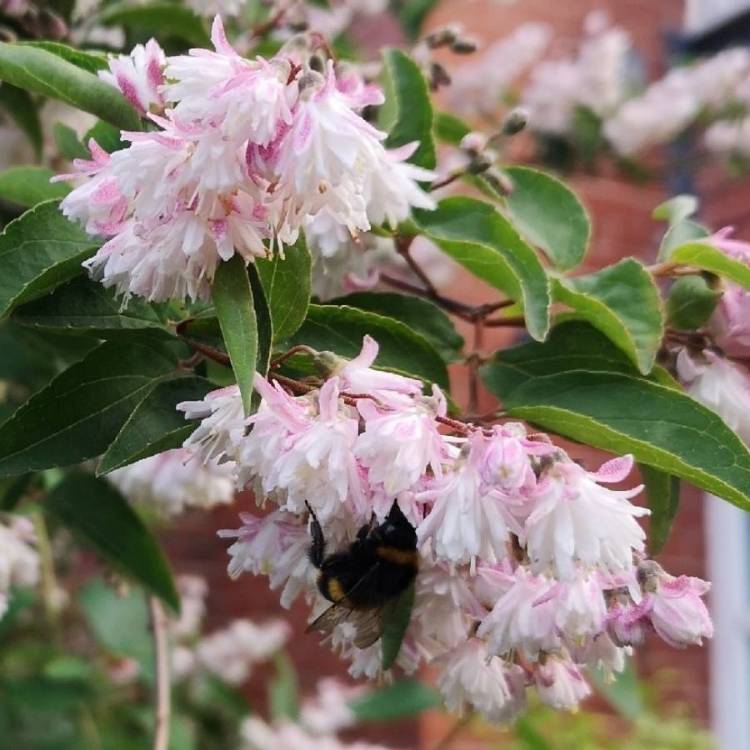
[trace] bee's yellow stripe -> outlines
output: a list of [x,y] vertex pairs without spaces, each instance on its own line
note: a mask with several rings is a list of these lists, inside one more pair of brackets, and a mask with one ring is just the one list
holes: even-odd
[[416,550],[403,550],[387,546],[380,546],[376,548],[376,555],[385,560],[396,564],[417,567],[418,563],[418,555]]
[[345,597],[345,592],[340,582],[335,578],[329,578],[327,582],[328,593],[331,600],[335,602],[342,601]]

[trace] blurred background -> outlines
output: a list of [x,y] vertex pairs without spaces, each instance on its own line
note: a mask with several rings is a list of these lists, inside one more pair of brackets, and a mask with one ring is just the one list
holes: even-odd
[[[487,737],[486,730],[464,731],[449,744],[453,748],[597,748],[601,747],[700,748],[711,746],[697,729],[711,729],[722,750],[750,749],[750,519],[726,503],[717,502],[686,486],[671,538],[659,558],[671,572],[712,579],[711,604],[717,635],[707,647],[676,652],[654,638],[638,654],[636,669],[642,685],[623,697],[620,707],[628,718],[641,715],[638,739],[626,741],[616,711],[599,697],[588,702],[592,712],[578,717],[539,717],[553,739],[535,736]],[[558,3],[539,0],[442,0],[427,11],[425,30],[456,23],[482,44],[476,54],[444,62],[453,83],[438,94],[480,128],[493,125],[534,81],[534,68],[542,60],[575,60],[585,40],[607,29],[621,34],[613,43],[620,75],[630,76],[641,89],[692,58],[750,45],[750,0],[568,0]],[[750,173],[745,172],[741,143],[733,142],[729,148],[708,148],[705,129],[693,121],[674,136],[661,134],[633,157],[601,152],[601,135],[582,123],[545,133],[544,118],[512,143],[506,158],[564,171],[592,215],[594,231],[590,264],[593,268],[632,254],[652,261],[664,229],[650,219],[653,208],[673,194],[689,192],[700,198],[700,219],[712,227],[735,226],[737,237],[750,238]],[[217,626],[237,616],[270,617],[281,614],[277,594],[268,591],[266,580],[243,577],[234,583],[227,577],[222,543],[211,530],[236,527],[236,506],[186,517],[166,541],[176,565],[209,580],[209,624]],[[289,647],[304,687],[311,689],[322,674],[345,676],[341,661],[303,634],[305,610],[294,609],[296,633]],[[421,719],[372,728],[366,735],[396,747],[437,747],[450,725],[442,716],[429,714]],[[373,52],[386,43],[405,44],[400,27],[387,16],[369,15],[353,21],[348,32]],[[567,87],[577,85],[560,69],[550,71],[550,88],[564,102]],[[457,271],[449,283],[463,285],[462,295],[481,301],[487,293]],[[667,120],[684,104],[667,89],[655,101]],[[708,89],[724,85],[721,71],[706,72]],[[466,375],[457,367],[452,374],[459,395]],[[509,334],[500,332],[485,347],[507,343]],[[262,703],[265,695],[250,687],[251,700]],[[528,50],[544,36],[544,53]],[[597,60],[605,72],[612,59]],[[253,501],[241,496],[239,509]],[[649,719],[652,710],[663,719]],[[429,6],[418,1],[405,6]],[[483,406],[492,406],[485,394]]]

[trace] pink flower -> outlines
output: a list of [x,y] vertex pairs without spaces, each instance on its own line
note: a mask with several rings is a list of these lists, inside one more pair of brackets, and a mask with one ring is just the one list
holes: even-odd
[[518,648],[530,658],[536,658],[541,650],[547,651],[559,647],[560,641],[556,627],[556,601],[549,595],[554,585],[547,577],[530,574],[526,568],[519,566],[512,575],[505,576],[505,591],[496,602],[489,613],[482,621],[477,632],[477,636],[488,639],[488,652],[499,655],[505,655]]
[[692,397],[717,413],[746,443],[750,443],[750,376],[744,368],[705,349],[700,356],[691,356],[686,349],[682,349],[677,356],[677,374],[686,386],[686,390]]
[[454,563],[470,563],[475,566],[477,558],[486,563],[493,563],[505,557],[508,537],[508,524],[512,523],[504,498],[482,482],[481,471],[490,440],[479,431],[471,434],[454,466],[426,482],[426,489],[417,495],[421,501],[434,503],[417,530],[420,546],[432,539],[434,552],[438,557]]
[[238,540],[227,549],[230,556],[228,571],[231,578],[236,578],[244,572],[269,575],[272,589],[282,588],[281,605],[288,608],[300,593],[311,587],[314,579],[314,570],[309,562],[307,554],[310,541],[306,526],[295,522],[296,518],[282,511],[278,510],[264,517],[257,517],[247,513],[239,514],[243,524],[239,529],[218,531],[218,537]]
[[569,659],[562,656],[550,655],[543,661],[535,665],[534,678],[539,696],[542,701],[556,709],[573,711],[577,708],[580,702],[591,693],[590,688],[577,666]]
[[[388,399],[393,393],[398,394],[416,395],[422,393],[422,383],[416,379],[381,370],[374,369],[370,366],[375,362],[379,351],[379,345],[371,336],[365,335],[363,339],[362,348],[357,356],[349,360],[342,366],[336,369],[335,374],[341,379],[342,389],[357,393],[367,393],[377,398]],[[397,402],[403,404],[408,402],[402,399]]]
[[437,685],[449,710],[462,714],[472,708],[493,723],[506,723],[516,717],[525,707],[525,681],[523,670],[516,665],[507,663],[488,652],[483,641],[477,638],[469,638],[463,644],[436,660],[435,664],[440,670]]
[[369,481],[374,485],[382,485],[386,495],[394,495],[415,488],[429,466],[435,477],[442,477],[442,464],[450,454],[450,446],[439,432],[435,417],[439,413],[444,413],[444,404],[438,391],[433,399],[405,399],[406,406],[396,410],[382,409],[368,399],[359,399],[357,407],[365,423],[364,432],[357,438],[354,450],[359,463],[368,470]]
[[629,474],[633,463],[631,455],[604,463],[596,473],[587,472],[577,464],[569,460],[556,461],[543,475],[533,493],[533,508],[525,523],[525,540],[533,572],[549,571],[562,580],[574,580],[577,564],[613,572],[623,571],[632,567],[632,552],[643,550],[645,535],[635,519],[650,512],[646,509],[635,507],[627,500],[641,492],[641,486],[625,491],[615,491],[602,487],[601,483],[619,482]]
[[164,83],[164,67],[166,63],[165,53],[153,37],[145,45],[139,44],[134,47],[130,54],[110,57],[108,61],[110,71],[99,71],[98,75],[103,80],[120,89],[125,97],[143,116],[152,110],[161,111],[164,106],[164,100],[160,90]]
[[728,356],[750,358],[750,292],[738,285],[725,281],[723,294],[715,310],[708,323],[708,328],[715,342]]
[[732,258],[744,263],[750,263],[750,242],[734,239],[730,236],[734,233],[734,227],[727,226],[722,228],[706,239],[708,242]]
[[710,584],[698,578],[686,576],[672,577],[663,572],[655,577],[655,590],[646,595],[645,602],[652,625],[661,638],[674,647],[683,648],[689,645],[700,645],[703,638],[711,638],[713,634],[713,626],[710,616],[702,598],[710,589]]

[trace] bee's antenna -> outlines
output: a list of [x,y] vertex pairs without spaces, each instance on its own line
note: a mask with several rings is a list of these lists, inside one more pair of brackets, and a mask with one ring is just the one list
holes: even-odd
[[305,500],[305,505],[307,508],[312,518],[315,522],[318,522],[317,516],[315,512],[307,500]]

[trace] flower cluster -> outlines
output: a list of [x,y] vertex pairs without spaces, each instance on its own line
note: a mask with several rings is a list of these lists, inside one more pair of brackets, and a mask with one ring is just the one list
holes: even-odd
[[[373,368],[378,344],[366,336],[361,354],[349,361],[337,360],[321,387],[306,386],[301,396],[290,393],[276,381],[256,376],[256,388],[262,399],[257,412],[243,420],[237,390],[223,389],[202,402],[179,405],[188,416],[203,419],[185,446],[208,460],[223,460],[234,468],[238,488],[252,488],[258,502],[275,506],[265,515],[242,514],[242,528],[220,533],[231,539],[229,572],[269,575],[271,587],[281,589],[285,607],[301,593],[313,604],[312,617],[328,604],[315,591],[315,571],[308,559],[307,503],[322,523],[331,550],[344,548],[373,516],[383,519],[395,501],[416,530],[420,560],[411,619],[396,664],[408,674],[426,662],[438,668],[438,683],[448,706],[458,712],[469,706],[496,722],[511,719],[525,704],[527,687],[534,686],[543,701],[560,708],[574,708],[589,691],[583,671],[594,664],[612,672],[622,669],[626,652],[652,629],[675,647],[694,644],[711,635],[711,624],[701,597],[708,585],[697,579],[670,576],[644,555],[644,533],[636,519],[649,512],[629,502],[642,488],[614,489],[608,486],[625,480],[632,468],[631,457],[613,458],[594,472],[587,471],[542,435],[528,433],[520,423],[509,422],[489,428],[457,422],[448,417],[445,399],[437,386],[426,396],[419,381]],[[331,646],[351,662],[350,674],[375,678],[381,671],[380,644],[363,649],[355,647],[356,626],[344,621],[328,637]]]
[[235,492],[231,466],[197,460],[186,449],[176,449],[163,452],[111,472],[107,477],[131,502],[143,505],[161,516],[171,517],[191,508],[207,509],[217,505],[231,503]]
[[211,31],[215,50],[194,49],[187,55],[167,57],[154,40],[135,48],[130,56],[113,59],[102,77],[120,90],[156,126],[147,132],[122,132],[128,147],[108,154],[91,140],[91,159],[75,161],[76,173],[58,179],[84,179],[61,203],[65,215],[82,223],[88,232],[109,238],[87,265],[91,275],[126,296],[134,294],[153,300],[206,298],[218,263],[238,253],[246,263],[296,242],[300,231],[311,224],[344,241],[386,221],[394,225],[408,216],[411,207],[433,208],[434,202],[417,181],[430,181],[434,174],[407,162],[418,143],[390,150],[384,147],[385,135],[361,117],[362,108],[384,101],[380,89],[365,82],[354,69],[328,61],[318,70],[314,36],[304,46],[293,40],[271,59],[241,57],[229,44],[218,16]]
[[26,518],[18,516],[13,518],[6,524],[0,522],[0,619],[7,611],[9,595],[12,587],[19,586],[32,586],[37,583],[39,576],[39,557],[34,545],[35,536],[32,523]]

